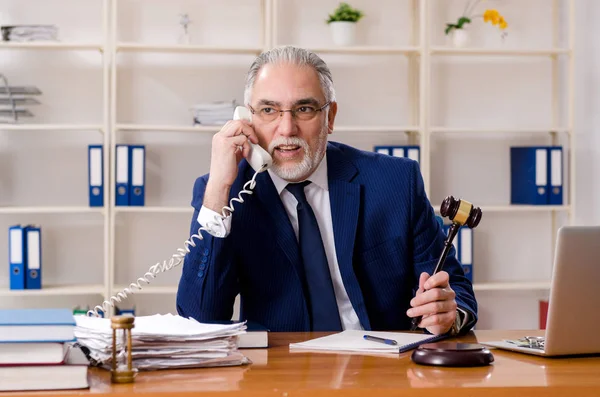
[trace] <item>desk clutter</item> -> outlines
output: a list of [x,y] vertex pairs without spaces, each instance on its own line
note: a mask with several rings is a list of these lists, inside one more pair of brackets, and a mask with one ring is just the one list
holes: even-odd
[[[152,370],[172,368],[194,368],[243,365],[250,362],[238,349],[238,336],[245,333],[246,327],[245,323],[220,324],[207,324],[170,314],[158,315],[135,317],[135,323],[131,333],[133,367],[138,370]],[[111,320],[97,317],[75,316],[77,325],[74,332],[77,342],[86,353],[92,365],[110,369],[112,362],[112,337]]]
[[[110,370],[113,362],[113,331],[110,318],[91,317],[73,314],[70,309],[0,309],[0,391],[55,390],[88,388],[88,367],[93,366]],[[158,314],[150,316],[120,316],[134,321],[134,326],[131,330],[131,351],[121,338],[116,338],[116,363],[120,364],[124,355],[130,356],[134,372],[174,368],[201,368],[245,365],[252,363],[238,350],[241,346],[252,347],[266,347],[266,332],[246,332],[247,323],[207,324],[170,314],[162,315]],[[250,338],[243,339],[247,334]]]
[[87,373],[89,363],[82,351],[75,344],[74,331],[76,324],[73,316],[68,309],[9,309],[0,311],[0,391],[50,390],[69,389],[80,389],[89,387]]

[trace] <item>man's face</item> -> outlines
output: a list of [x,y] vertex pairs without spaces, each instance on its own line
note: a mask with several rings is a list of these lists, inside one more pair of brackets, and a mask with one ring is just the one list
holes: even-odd
[[[259,71],[253,87],[250,106],[254,109],[253,124],[261,146],[265,148],[273,158],[272,170],[280,177],[291,182],[304,180],[317,168],[324,155],[327,143],[327,135],[332,130],[337,108],[335,102],[315,113],[312,119],[307,120],[292,116],[291,112],[285,112],[281,115],[276,111],[294,109],[301,112],[311,109],[319,109],[326,103],[317,72],[312,68],[283,63],[285,64],[267,64]],[[278,114],[273,120],[266,120],[260,115]]]

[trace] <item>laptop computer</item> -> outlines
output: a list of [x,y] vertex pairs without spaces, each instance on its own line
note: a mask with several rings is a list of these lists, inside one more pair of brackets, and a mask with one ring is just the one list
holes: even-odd
[[525,333],[522,339],[482,342],[480,344],[492,347],[547,357],[569,355],[578,355],[600,353],[600,313],[598,309],[600,302],[600,226],[563,226],[558,230],[554,264],[553,268],[546,330],[544,337],[528,337]]

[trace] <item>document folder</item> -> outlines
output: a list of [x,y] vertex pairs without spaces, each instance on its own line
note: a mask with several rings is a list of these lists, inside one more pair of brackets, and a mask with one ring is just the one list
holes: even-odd
[[511,147],[510,153],[511,171],[511,204],[538,205],[547,205],[549,201],[548,196],[548,151],[546,147]]
[[25,253],[23,227],[19,225],[9,226],[9,270],[10,290],[21,290],[25,289],[25,260],[26,256]]
[[89,203],[90,207],[102,207],[104,204],[103,173],[103,147],[100,145],[89,145],[88,150],[88,172],[89,194]]
[[561,146],[531,146],[529,147],[511,147],[510,157],[511,161],[511,204],[540,205],[563,205],[563,151]]
[[40,226],[34,225],[25,226],[25,242],[27,255],[26,266],[26,281],[25,283],[26,289],[41,289],[42,285],[41,279],[42,277],[42,262],[41,239],[41,230]]
[[470,227],[462,226],[459,232],[459,256],[462,267],[465,275],[468,280],[473,284],[473,231]]
[[129,145],[116,145],[116,166],[115,201],[115,206],[129,206],[129,187],[130,189],[129,180]]
[[129,204],[132,206],[144,206],[145,202],[145,146],[141,145],[130,145],[130,185]]
[[550,162],[549,168],[550,172],[549,200],[549,204],[554,205],[563,205],[563,152],[562,147],[551,147],[549,156]]
[[400,146],[375,146],[374,151],[378,153],[385,154],[397,157],[406,157],[416,161],[420,163],[420,147],[415,145],[402,145]]

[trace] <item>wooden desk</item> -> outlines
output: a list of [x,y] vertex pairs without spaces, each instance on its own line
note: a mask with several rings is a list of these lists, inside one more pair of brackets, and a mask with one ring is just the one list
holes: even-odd
[[[269,349],[244,350],[245,354],[255,362],[251,365],[238,367],[157,371],[139,373],[134,384],[120,385],[110,384],[110,372],[94,368],[89,370],[90,390],[77,391],[37,392],[26,395],[52,394],[56,395],[93,394],[105,394],[111,396],[145,395],[174,397],[187,395],[250,396],[365,396],[373,397],[392,396],[447,397],[458,396],[513,397],[536,396],[600,396],[600,357],[568,358],[543,358],[493,349],[495,360],[492,366],[473,368],[446,368],[419,366],[411,362],[409,352],[393,358],[329,353],[307,353],[289,352],[289,343],[306,340],[324,334],[292,333],[271,333]],[[506,337],[515,338],[527,335],[543,335],[542,331],[476,331],[461,339],[469,342],[498,340]]]

